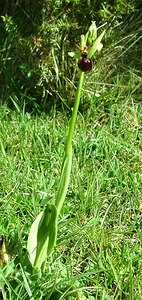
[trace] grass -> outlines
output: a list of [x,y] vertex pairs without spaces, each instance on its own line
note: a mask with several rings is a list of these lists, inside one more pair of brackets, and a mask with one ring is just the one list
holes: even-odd
[[55,108],[50,114],[32,115],[20,110],[17,106],[14,112],[5,105],[0,107],[0,148],[1,153],[0,160],[0,201],[1,205],[0,232],[4,232],[9,241],[9,249],[13,259],[0,271],[0,280],[3,284],[1,297],[12,300],[19,299],[49,299],[48,295],[56,286],[57,290],[63,292],[61,299],[104,299],[142,299],[142,260],[141,255],[142,247],[141,220],[142,206],[141,190],[142,186],[142,133],[141,129],[142,121],[142,108],[140,102],[135,100],[130,94],[131,86],[122,92],[120,81],[117,85],[115,84],[96,97],[91,91],[84,91],[84,101],[81,105],[82,114],[79,112],[73,144],[74,151],[72,173],[67,197],[60,216],[57,246],[46,266],[46,272],[39,277],[32,275],[25,264],[27,238],[31,224],[46,202],[55,199],[60,173],[64,143],[68,126],[67,111],[57,112]]

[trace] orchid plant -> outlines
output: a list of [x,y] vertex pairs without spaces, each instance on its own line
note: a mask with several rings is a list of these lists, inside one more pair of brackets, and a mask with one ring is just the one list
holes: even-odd
[[[52,252],[56,243],[57,235],[58,224],[58,220],[67,192],[69,184],[71,170],[72,164],[72,142],[77,116],[82,90],[85,72],[92,70],[93,64],[91,59],[96,51],[100,51],[103,46],[101,42],[104,35],[105,31],[102,32],[100,36],[97,36],[97,28],[95,22],[92,22],[91,26],[86,34],[81,36],[81,44],[78,50],[74,52],[70,52],[69,55],[76,58],[81,57],[78,61],[78,66],[80,70],[78,86],[77,87],[72,115],[70,122],[66,140],[60,178],[57,194],[54,203],[47,203],[44,209],[36,218],[31,226],[28,238],[27,248],[30,262],[33,268],[40,270],[46,260]],[[81,50],[82,54],[79,54]]]

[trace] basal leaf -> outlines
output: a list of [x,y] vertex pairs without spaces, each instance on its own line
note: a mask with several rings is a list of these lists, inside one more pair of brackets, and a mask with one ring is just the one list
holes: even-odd
[[28,243],[27,248],[29,253],[29,257],[31,264],[35,266],[35,268],[41,268],[41,267],[43,263],[51,253],[56,242],[57,232],[57,210],[55,206],[55,205],[48,203],[44,211],[39,214],[36,219],[32,224],[28,239]]

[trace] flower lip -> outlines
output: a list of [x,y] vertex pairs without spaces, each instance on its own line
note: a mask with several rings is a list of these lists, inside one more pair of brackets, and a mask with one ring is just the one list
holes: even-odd
[[80,70],[84,72],[88,72],[92,70],[93,66],[93,63],[91,59],[87,57],[87,52],[82,52],[81,57],[78,62],[78,66]]

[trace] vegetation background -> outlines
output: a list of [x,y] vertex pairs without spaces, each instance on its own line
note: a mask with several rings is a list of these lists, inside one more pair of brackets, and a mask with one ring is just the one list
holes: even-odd
[[[0,5],[0,92],[0,147],[1,151],[0,162],[0,200],[1,206],[0,231],[5,233],[9,241],[9,248],[12,259],[0,273],[2,285],[1,292],[1,299],[51,299],[91,299],[142,299],[142,260],[141,256],[142,244],[141,226],[142,202],[141,190],[142,186],[142,107],[141,103],[142,89],[141,73],[142,69],[141,39],[142,35],[142,5],[136,1],[128,0],[105,1],[77,0],[53,1],[1,0]],[[95,69],[86,76],[73,145],[74,149],[74,157],[72,175],[68,195],[60,219],[57,247],[46,267],[46,272],[39,278],[32,276],[26,267],[25,260],[27,237],[32,222],[48,200],[54,199],[59,179],[64,143],[78,78],[77,62],[68,55],[80,41],[80,35],[88,30],[92,20],[95,20],[100,32],[106,27],[103,50],[95,56]],[[51,296],[56,285],[57,294]]]

